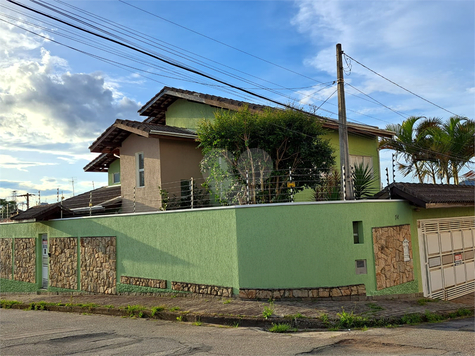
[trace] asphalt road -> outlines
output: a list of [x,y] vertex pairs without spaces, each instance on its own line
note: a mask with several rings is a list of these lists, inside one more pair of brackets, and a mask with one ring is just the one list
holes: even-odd
[[28,311],[8,309],[0,309],[0,352],[1,356],[12,355],[196,355],[404,355],[473,355],[475,348],[475,324],[473,318],[453,320],[447,322],[395,328],[381,328],[364,331],[335,331],[305,332],[290,334],[274,334],[255,328],[204,326],[197,326],[187,323],[115,317],[99,315],[87,315],[42,311]]

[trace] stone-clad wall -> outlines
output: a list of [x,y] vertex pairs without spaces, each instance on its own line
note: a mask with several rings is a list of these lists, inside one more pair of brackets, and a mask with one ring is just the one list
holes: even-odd
[[[393,226],[378,228],[373,228],[373,238],[375,262],[377,286],[377,290],[383,289],[405,283],[414,280],[413,269],[413,261],[410,225]],[[409,253],[410,261],[404,262],[404,254],[403,241],[406,239],[409,243]]]
[[309,288],[293,289],[240,289],[239,293],[239,297],[245,299],[271,299],[294,298],[327,298],[338,297],[361,296],[366,296],[365,284],[360,285],[355,285],[336,287]]
[[211,285],[193,284],[195,283],[178,282],[172,281],[172,289],[178,291],[183,291],[195,293],[199,294],[219,296],[228,297],[232,297],[232,288],[230,287],[215,286]]
[[116,237],[87,237],[81,238],[80,249],[81,261],[80,276],[81,290],[98,293],[111,294],[116,294]]
[[164,289],[166,289],[167,285],[167,284],[166,280],[156,279],[143,278],[137,277],[121,276],[120,281],[120,283],[125,284],[146,287]]
[[77,239],[72,237],[70,238],[57,238],[49,239],[49,251],[50,255],[49,262],[49,280],[50,286],[55,287],[69,289],[78,289],[77,281],[78,283],[77,274]]
[[13,254],[12,243],[13,239],[9,238],[0,239],[0,278],[7,279],[12,279],[12,270],[13,266],[12,255]]
[[36,254],[35,245],[36,239],[32,238],[18,238],[14,240],[14,262],[15,266],[14,273],[14,280],[26,282],[35,283],[36,277]]

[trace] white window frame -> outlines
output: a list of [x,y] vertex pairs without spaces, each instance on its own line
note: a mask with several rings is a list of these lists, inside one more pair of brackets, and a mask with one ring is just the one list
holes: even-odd
[[[144,156],[143,152],[138,152],[135,154],[136,168],[136,187],[144,187],[145,185],[145,178],[144,173],[145,169],[144,168],[145,164],[144,160]],[[140,166],[140,161],[142,161],[143,164],[141,168]],[[141,184],[141,177],[142,175],[143,184]]]
[[374,175],[374,171],[373,158],[372,156],[354,155],[350,155],[350,167],[355,168],[356,164],[358,164],[362,163],[370,168],[373,175]]

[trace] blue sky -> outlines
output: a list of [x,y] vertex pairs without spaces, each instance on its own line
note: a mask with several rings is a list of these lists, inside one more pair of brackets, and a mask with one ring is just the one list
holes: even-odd
[[[61,1],[48,0],[42,3],[76,12],[82,10],[122,25],[134,30],[139,37],[151,36],[143,48],[208,73],[216,77],[278,101],[319,108],[319,115],[336,118],[337,100],[335,95],[321,105],[337,88],[331,83],[336,79],[335,44],[341,43],[345,53],[377,72],[441,107],[434,106],[382,79],[353,61],[346,68],[345,81],[393,110],[372,102],[350,86],[347,87],[347,120],[382,127],[399,122],[411,115],[448,119],[452,113],[475,119],[475,1],[125,1]],[[137,110],[166,85],[258,103],[268,103],[223,87],[207,79],[192,75],[46,19],[0,0],[0,198],[10,198],[14,189],[20,194],[41,192],[41,201],[55,202],[57,187],[68,197],[72,195],[72,178],[76,194],[107,184],[106,174],[83,172],[82,168],[97,155],[89,152],[88,147],[98,135],[118,118],[138,120]],[[12,23],[73,47],[113,61],[116,65],[112,65],[52,42],[12,25]],[[389,165],[390,152],[381,151],[382,170]],[[127,59],[102,51],[108,49],[126,52]],[[68,35],[99,48],[93,48],[61,35],[68,29]],[[53,13],[30,1],[17,0],[42,11]],[[168,53],[169,47],[176,51],[179,46],[182,55]],[[398,173],[396,180],[411,181],[411,177],[402,178]],[[117,67],[117,63],[130,67]],[[44,26],[41,30],[33,24]]]

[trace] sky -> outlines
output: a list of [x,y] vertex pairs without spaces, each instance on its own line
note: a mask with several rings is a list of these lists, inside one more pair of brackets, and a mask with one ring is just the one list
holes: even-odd
[[[76,25],[81,23],[56,11],[62,11],[86,21],[96,21],[94,31],[135,47],[176,64],[196,69],[220,80],[282,103],[297,105],[323,116],[337,119],[335,44],[341,43],[345,56],[346,107],[348,121],[381,127],[399,123],[409,116],[437,117],[446,120],[455,114],[475,119],[475,1],[340,1],[143,1],[121,0],[99,1],[14,1]],[[12,4],[5,0],[0,0],[0,198],[11,199],[14,189],[18,194],[33,193],[32,203],[57,201],[57,190],[66,198],[107,184],[107,173],[85,173],[82,168],[99,154],[87,150],[91,143],[117,119],[143,120],[136,111],[165,86],[169,86],[268,105],[266,101],[229,88],[218,82],[196,75]],[[381,151],[382,182],[386,180],[385,168],[391,166],[391,151]],[[397,172],[396,181],[413,181],[413,176],[403,177]],[[375,72],[398,84],[398,86],[378,76]]]

